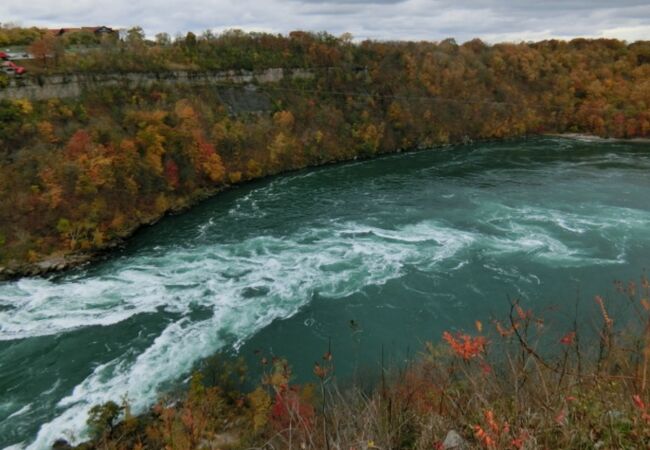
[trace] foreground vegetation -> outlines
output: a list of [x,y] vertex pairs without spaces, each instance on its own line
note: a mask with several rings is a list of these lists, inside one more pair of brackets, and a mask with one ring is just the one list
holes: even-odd
[[[513,301],[509,314],[503,320],[477,321],[473,332],[444,332],[440,345],[428,344],[418,359],[401,368],[382,369],[374,385],[340,388],[335,375],[336,355],[329,348],[314,366],[314,383],[303,385],[293,385],[290,366],[285,360],[258,355],[264,372],[260,384],[246,389],[246,373],[241,363],[209,364],[194,376],[185,395],[164,399],[143,416],[131,416],[127,406],[110,403],[92,409],[88,422],[94,440],[80,445],[77,449],[171,449],[226,448],[293,449],[544,449],[647,449],[650,443],[650,284],[644,275],[639,283],[615,283],[617,294],[609,302],[597,296],[587,308],[576,308],[572,320],[544,318]],[[58,441],[56,448],[70,448],[66,442]],[[619,310],[620,317],[610,314]]]
[[[0,275],[34,273],[64,267],[72,260],[112,246],[142,224],[154,222],[167,212],[180,210],[213,192],[236,183],[299,168],[377,155],[402,149],[427,148],[479,139],[496,139],[542,133],[579,132],[611,137],[647,137],[650,133],[650,42],[628,44],[615,40],[544,41],[540,43],[487,45],[477,39],[458,46],[452,39],[439,42],[352,42],[349,37],[295,32],[287,36],[232,31],[217,35],[189,35],[173,40],[161,35],[156,42],[145,40],[140,29],[130,30],[125,40],[70,34],[55,38],[41,30],[0,27],[0,43],[27,45],[39,58],[28,63],[32,76],[52,72],[145,71],[235,69],[262,69],[270,67],[309,68],[315,77],[257,86],[256,97],[265,106],[253,111],[232,109],[217,86],[154,86],[138,88],[96,86],[77,99],[36,101],[24,99],[0,101]],[[240,89],[228,94],[235,98],[246,94]]]

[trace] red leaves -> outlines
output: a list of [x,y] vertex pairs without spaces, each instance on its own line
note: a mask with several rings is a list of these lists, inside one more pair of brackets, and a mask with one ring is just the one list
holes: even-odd
[[473,426],[475,438],[485,447],[489,449],[490,448],[496,448],[496,443],[493,437],[488,433],[479,425],[475,425]]
[[201,136],[197,140],[198,145],[200,154],[202,158],[209,158],[214,154],[216,153],[215,147]]
[[328,373],[328,368],[324,367],[317,363],[315,363],[313,371],[315,376],[322,380],[324,380],[326,377]]
[[178,188],[180,181],[179,170],[177,164],[172,160],[168,160],[165,164],[164,172],[166,181],[167,181],[168,185],[174,189]]
[[85,153],[89,153],[91,142],[91,138],[89,134],[84,130],[79,130],[74,133],[68,142],[66,148],[66,152],[68,156],[72,158],[76,158]]
[[500,424],[496,418],[492,410],[487,410],[483,412],[485,425],[473,425],[474,436],[484,448],[490,449],[501,448],[508,448],[508,442],[513,449],[522,449],[529,437],[527,431],[522,429],[518,436],[515,435],[508,422],[504,421]]
[[302,428],[306,430],[310,429],[313,423],[315,416],[315,412],[313,406],[300,398],[300,393],[298,387],[285,385],[277,389],[274,402],[270,412],[270,421],[274,428],[279,431],[287,430],[291,428]]
[[636,409],[638,409],[641,417],[645,422],[650,423],[650,414],[648,406],[643,400],[640,395],[637,394],[632,396],[632,401]]
[[575,341],[576,333],[575,331],[571,331],[561,338],[559,342],[564,345],[572,345]]
[[457,333],[456,337],[452,336],[449,332],[444,332],[442,337],[449,345],[456,355],[467,361],[476,357],[483,353],[487,344],[487,339],[482,336],[473,337],[467,334]]

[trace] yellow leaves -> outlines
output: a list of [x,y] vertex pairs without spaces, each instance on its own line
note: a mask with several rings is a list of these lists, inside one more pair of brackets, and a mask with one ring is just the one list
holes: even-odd
[[56,208],[61,204],[63,197],[63,189],[58,182],[55,172],[52,168],[48,167],[41,171],[39,175],[43,184],[46,188],[45,195],[48,201],[49,206],[52,210]]
[[645,311],[650,311],[650,299],[646,298],[644,298],[640,300],[640,301]]
[[[228,127],[227,122],[221,123],[223,122],[218,122],[213,126],[212,131],[212,138],[217,145],[222,141],[226,139],[228,135]],[[225,120],[228,121],[228,119]]]
[[289,384],[288,383],[288,378],[284,372],[276,368],[268,380],[268,383],[273,386],[278,387]]
[[402,128],[408,124],[412,122],[409,112],[401,107],[399,103],[394,100],[388,108],[387,116],[390,122],[390,126],[397,128]]
[[233,144],[241,143],[245,136],[246,132],[245,126],[242,122],[228,118],[214,124],[212,130],[212,138],[216,146],[219,147],[222,142]]
[[253,159],[249,159],[246,166],[247,168],[247,176],[250,178],[257,178],[261,176],[262,174],[262,168],[258,162]]
[[74,116],[74,112],[68,107],[64,105],[62,105],[59,109],[59,113],[61,116],[62,117],[68,119],[72,118]]
[[450,140],[449,132],[444,130],[439,130],[436,137],[436,141],[440,144],[447,144],[451,141]]
[[120,231],[124,226],[126,222],[126,218],[124,214],[122,212],[118,211],[117,210],[114,215],[112,220],[109,225],[109,228],[113,230]]
[[291,139],[286,135],[282,131],[275,136],[268,148],[269,150],[271,163],[275,165],[280,164],[283,156],[289,153],[291,145]]
[[64,218],[60,218],[57,225],[57,232],[58,230],[61,234],[66,233],[70,230],[71,226],[70,221]]
[[276,126],[287,130],[292,128],[295,122],[294,116],[290,111],[284,110],[286,111],[279,111],[273,115],[273,120]]
[[97,194],[97,187],[93,181],[87,173],[83,173],[78,176],[75,186],[75,194],[83,196],[91,196]]
[[85,249],[90,247],[90,243],[88,240],[89,235],[97,229],[94,224],[88,221],[84,221],[72,222],[64,218],[59,219],[56,229],[60,234],[60,235],[66,242],[69,248],[72,250],[79,248]]
[[225,168],[221,160],[220,156],[214,153],[209,155],[202,164],[202,168],[204,172],[212,182],[218,183],[223,181],[225,176]]
[[277,358],[272,361],[272,366],[271,373],[266,373],[263,377],[262,383],[277,390],[285,388],[288,386],[291,376],[291,369],[285,360]]
[[50,122],[46,121],[41,121],[36,126],[40,137],[49,143],[56,143],[58,140],[54,133],[54,127]]
[[242,174],[240,171],[236,171],[229,174],[229,179],[230,183],[235,184],[240,182],[242,178]]
[[149,125],[143,129],[138,132],[136,136],[136,142],[147,149],[151,149],[157,152],[162,153],[164,152],[163,144],[165,141],[165,137],[158,133],[156,127]]
[[136,180],[132,177],[128,177],[125,182],[125,187],[128,192],[131,196],[135,196],[138,193],[139,189],[139,185]]
[[254,430],[257,431],[265,427],[268,422],[268,417],[272,402],[271,398],[267,392],[261,387],[257,387],[252,393],[248,394],[248,398],[251,405],[252,417]]
[[299,165],[301,161],[302,152],[298,151],[300,150],[299,146],[294,137],[287,133],[280,131],[274,138],[268,147],[270,160],[275,169],[287,169],[291,168],[295,165]]
[[99,247],[101,247],[104,243],[105,237],[103,232],[97,229],[93,232],[93,233],[92,237],[94,246]]
[[176,102],[174,112],[181,120],[186,121],[195,121],[198,117],[196,112],[188,100],[184,99]]
[[365,153],[374,154],[378,149],[382,138],[384,134],[384,124],[378,125],[368,123],[357,127],[353,132],[353,136],[358,140],[362,148]]
[[168,115],[167,111],[159,110],[153,110],[151,111],[139,111],[129,112],[127,115],[127,121],[133,123],[137,124],[139,127],[144,128],[147,126],[154,125],[154,126],[163,124],[163,122]]
[[35,251],[30,249],[27,253],[27,260],[31,263],[35,263],[39,259],[38,255]]
[[150,125],[138,132],[136,136],[136,142],[145,149],[145,159],[149,166],[157,175],[161,175],[163,171],[162,157],[165,152],[163,144],[165,143],[165,137],[159,134],[157,129],[153,126]]
[[28,99],[18,99],[13,101],[14,105],[17,106],[20,111],[23,115],[28,115],[32,113],[33,111],[33,107],[31,103]]
[[154,148],[153,150],[148,150],[145,157],[145,160],[150,168],[152,169],[154,173],[158,175],[162,175],[164,169],[162,162],[162,154],[156,152]]
[[169,208],[169,202],[167,198],[164,194],[160,193],[156,198],[154,203],[154,207],[156,212],[161,214],[166,212]]
[[95,185],[95,186],[105,186],[103,185],[114,186],[114,179],[112,167],[113,162],[111,158],[100,155],[88,160],[88,167],[87,171],[88,175]]
[[120,152],[125,153],[123,154],[131,155],[135,154],[137,150],[136,143],[131,139],[124,139],[120,144]]

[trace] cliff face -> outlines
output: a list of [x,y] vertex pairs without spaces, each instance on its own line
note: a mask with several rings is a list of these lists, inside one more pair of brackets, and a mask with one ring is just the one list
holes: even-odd
[[205,72],[173,71],[154,73],[109,73],[87,74],[57,75],[42,77],[29,77],[12,79],[7,87],[0,90],[0,100],[13,100],[17,99],[44,100],[55,98],[74,98],[80,96],[83,91],[99,87],[112,86],[121,86],[131,89],[147,87],[157,84],[170,86],[178,84],[197,86],[215,84],[260,84],[273,83],[288,79],[294,80],[303,79],[310,79],[314,76],[312,72],[304,69],[292,69],[272,68],[259,71],[237,71]]

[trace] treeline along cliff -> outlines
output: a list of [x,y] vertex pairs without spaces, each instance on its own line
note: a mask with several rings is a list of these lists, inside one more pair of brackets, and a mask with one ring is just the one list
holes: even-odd
[[[426,148],[478,139],[495,139],[542,133],[581,132],[607,137],[647,137],[650,133],[650,42],[627,43],[615,40],[544,41],[539,43],[487,45],[477,39],[458,46],[452,39],[439,42],[352,42],[349,38],[295,31],[288,36],[236,32],[185,36],[172,42],[165,34],[150,42],[135,28],[124,39],[66,35],[57,38],[39,30],[0,28],[0,42],[26,44],[36,58],[26,62],[28,77],[19,81],[0,74],[0,91],[24,84],[45,83],[51,75],[118,78],[118,82],[84,84],[76,97],[35,100],[15,96],[0,101],[0,275],[41,272],[66,265],[113,244],[144,223],[150,223],[170,211],[179,210],[227,185],[304,167],[373,156],[402,149]],[[261,82],[253,77],[250,82],[217,81],[202,74],[226,70],[260,72],[267,69],[299,69],[310,76],[283,76]],[[160,74],[161,82],[130,84],[134,73]],[[207,81],[168,83],[168,72],[196,74],[183,78]]]

